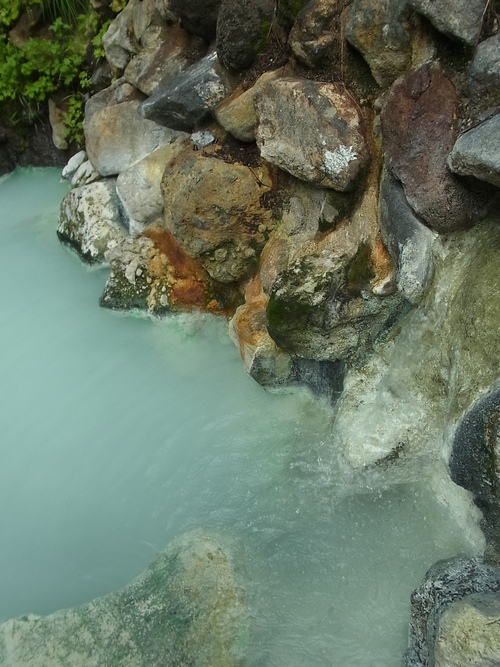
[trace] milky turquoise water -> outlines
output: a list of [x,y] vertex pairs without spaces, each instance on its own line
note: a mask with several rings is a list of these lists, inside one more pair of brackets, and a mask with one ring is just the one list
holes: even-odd
[[305,666],[398,667],[406,644],[410,592],[435,560],[475,550],[462,528],[433,497],[425,482],[356,490],[343,478],[330,443],[331,412],[306,393],[270,394],[245,374],[223,321],[203,316],[174,317],[161,322],[116,315],[97,307],[107,271],[89,271],[58,243],[55,232],[60,199],[68,189],[55,170],[24,170],[0,179],[0,620],[31,612],[41,614],[83,602],[127,584],[174,537],[197,525],[215,531],[233,545],[236,566],[254,622],[249,667]]

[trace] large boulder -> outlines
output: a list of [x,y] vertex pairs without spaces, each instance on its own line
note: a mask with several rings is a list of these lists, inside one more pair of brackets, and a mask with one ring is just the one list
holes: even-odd
[[344,87],[339,84],[319,83],[303,79],[285,78],[267,82],[255,96],[255,103],[259,124],[257,131],[257,142],[263,158],[300,179],[325,187],[343,191],[354,188],[369,160],[370,154],[364,134],[364,126],[361,112]]
[[412,52],[411,33],[407,0],[390,0],[386,2],[375,3],[370,0],[354,0],[348,9],[348,17],[345,29],[346,39],[359,50],[367,62],[374,77],[378,84],[382,86],[390,85],[401,74],[407,69],[411,61]]
[[456,121],[458,109],[458,99],[454,86],[438,67],[431,67],[426,64],[404,75],[392,87],[381,115],[384,151],[387,164],[391,172],[402,183],[408,203],[427,225],[439,232],[446,232],[471,225],[485,216],[491,197],[482,187],[468,186],[451,173],[447,165],[447,159],[457,137]]
[[463,134],[458,138],[448,159],[448,164],[453,172],[462,176],[471,176],[494,185],[500,188],[500,114],[496,114]]
[[477,44],[482,27],[486,4],[486,0],[409,0],[409,5],[417,12],[428,18],[439,31],[453,38],[458,39],[472,46]]
[[224,99],[229,91],[227,84],[221,76],[221,72],[216,53],[212,53],[207,56],[164,84],[159,85],[153,95],[143,102],[139,108],[139,113],[143,118],[152,120],[161,125],[178,130],[191,131]]
[[485,105],[492,106],[500,104],[500,32],[482,42],[476,48],[469,72],[469,88],[472,95],[476,98],[482,100]]
[[105,181],[101,181],[73,189],[64,198],[61,204],[59,222],[57,233],[60,241],[75,250],[86,263],[93,264],[106,264],[105,252],[116,245],[127,233],[122,221],[119,201],[116,192],[115,180],[110,179]]
[[31,615],[0,624],[0,663],[5,667],[86,667],[90,665],[119,665],[123,667],[150,667],[164,665],[196,665],[200,667],[236,667],[242,664],[248,641],[248,620],[244,599],[236,578],[230,554],[217,539],[197,529],[173,541],[138,578],[125,588],[83,605],[42,617]]
[[168,82],[185,70],[205,54],[206,48],[202,40],[189,34],[178,25],[178,23],[170,26],[153,26],[148,28],[142,39],[141,48],[138,54],[131,59],[124,72],[124,79],[150,97],[160,84]]
[[433,247],[436,234],[422,223],[408,204],[401,184],[385,170],[382,181],[380,196],[380,224],[383,239],[390,253],[396,268],[396,277],[398,290],[412,303],[417,303],[427,287],[432,276],[433,266]]
[[267,39],[274,13],[275,0],[222,0],[217,23],[217,52],[219,59],[224,66],[231,70],[239,71],[248,67],[252,64],[258,53],[264,49]]
[[[500,570],[487,564],[480,558],[457,557],[444,561],[440,561],[430,568],[420,586],[412,592],[409,646],[404,663],[405,667],[427,667],[434,665],[441,667],[475,667],[499,664],[495,662],[481,662],[477,663],[466,661],[473,657],[467,646],[467,636],[473,629],[470,623],[461,626],[465,632],[461,638],[461,647],[454,656],[466,662],[443,661],[446,626],[450,629],[453,624],[452,620],[447,613],[447,609],[455,616],[457,609],[456,603],[462,600],[468,607],[471,599],[476,605],[481,598],[484,604],[488,599],[488,607],[494,605],[497,609],[500,589]],[[496,637],[495,643],[498,647],[498,628],[489,628]],[[483,657],[488,657],[486,651]],[[488,628],[482,630],[487,632]]]
[[95,169],[103,176],[115,175],[121,173],[158,148],[171,143],[181,136],[177,131],[161,126],[140,116],[137,111],[139,105],[139,101],[132,101],[102,108],[92,115],[90,122],[85,126],[86,146],[88,157]]
[[123,208],[130,233],[135,234],[142,232],[147,225],[162,217],[164,205],[161,189],[161,183],[166,164],[178,154],[184,148],[184,141],[182,138],[166,146],[161,147],[120,174],[117,179],[116,189]]
[[252,270],[274,222],[271,209],[265,200],[274,192],[272,169],[263,162],[250,167],[240,163],[231,163],[218,158],[213,150],[197,151],[190,147],[166,165],[162,184],[164,195],[166,228],[190,257],[197,258],[214,279],[223,283],[230,283],[240,279]]
[[340,42],[341,29],[340,24],[340,16],[346,4],[341,0],[311,0],[304,5],[297,15],[288,40],[290,46],[295,56],[305,65],[312,68],[321,65],[331,52],[334,45]]
[[170,0],[170,8],[175,15],[180,18],[184,28],[190,32],[203,38],[209,42],[215,37],[216,32],[217,18],[221,2],[221,0],[206,0],[202,3],[198,0]]

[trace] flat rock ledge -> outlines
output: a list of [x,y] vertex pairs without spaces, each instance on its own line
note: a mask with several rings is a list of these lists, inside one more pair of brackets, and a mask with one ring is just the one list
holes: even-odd
[[247,637],[245,627],[245,603],[237,585],[230,557],[217,538],[211,537],[197,528],[173,541],[151,564],[144,573],[125,588],[84,605],[42,617],[32,615],[10,620],[0,625],[0,664],[4,667],[158,667],[189,665],[195,667],[235,667],[242,663]]

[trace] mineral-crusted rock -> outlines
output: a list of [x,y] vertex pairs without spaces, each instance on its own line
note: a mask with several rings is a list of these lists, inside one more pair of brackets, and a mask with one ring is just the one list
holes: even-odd
[[385,171],[381,186],[380,205],[380,222],[383,239],[390,253],[396,268],[396,277],[398,290],[412,303],[417,303],[426,289],[432,275],[433,261],[433,246],[436,234],[422,224],[409,205],[406,199],[401,185]]
[[295,56],[307,66],[313,68],[322,64],[332,49],[335,42],[339,42],[341,29],[339,19],[346,3],[341,0],[310,0],[298,13],[289,36],[289,44]]
[[71,181],[77,170],[80,166],[86,159],[86,153],[83,149],[72,156],[67,163],[62,172],[62,177],[66,179]]
[[[491,599],[500,592],[500,570],[487,564],[480,558],[471,558],[457,557],[434,564],[428,571],[421,585],[412,592],[409,646],[405,659],[405,667],[428,667],[434,663],[434,654],[440,619],[447,609],[462,599],[466,605],[468,600]],[[444,667],[450,665],[463,667],[475,664],[471,662],[452,662],[448,663],[436,662],[436,666]],[[497,663],[478,663],[483,667]],[[475,596],[481,594],[481,599]],[[464,650],[463,658],[467,655]]]
[[217,18],[221,2],[221,0],[206,0],[202,3],[198,0],[171,0],[170,5],[171,9],[175,15],[179,17],[184,28],[190,32],[203,38],[208,42],[214,38],[216,33]]
[[[177,310],[207,309],[209,302],[208,294],[210,285],[210,278],[197,262],[189,258],[175,242],[172,236],[158,226],[153,225],[145,229],[144,235],[134,238],[126,237],[106,253],[106,259],[111,266],[111,272],[100,300],[100,305],[113,310],[139,310],[152,315],[160,315]],[[209,309],[217,311],[222,310],[214,300]]]
[[385,158],[391,172],[402,184],[409,204],[428,226],[442,233],[470,225],[484,217],[487,211],[490,197],[481,187],[468,187],[449,171],[446,161],[457,137],[455,122],[458,106],[458,99],[453,84],[445,76],[439,68],[423,65],[401,77],[392,87],[381,115]]
[[343,191],[353,189],[369,159],[369,151],[364,134],[363,121],[360,110],[344,88],[339,84],[318,83],[302,79],[285,78],[267,82],[255,96],[255,102],[259,123],[257,131],[257,142],[263,158],[299,178],[317,185]]
[[62,201],[57,232],[60,241],[74,249],[84,261],[90,264],[105,264],[105,252],[116,245],[126,234],[126,230],[121,222],[120,209],[114,179],[94,183],[74,189],[67,194]]
[[226,161],[189,147],[166,166],[162,185],[164,196],[166,228],[190,257],[197,258],[214,279],[223,283],[228,283],[238,280],[249,273],[255,265],[273,222],[271,210],[263,203],[265,195],[271,194],[273,187],[272,171],[265,163],[252,167]]
[[173,25],[161,27],[155,26],[151,27],[143,37],[143,44],[141,50],[129,62],[124,72],[124,78],[130,83],[147,95],[151,95],[161,82],[165,84],[173,79],[204,55],[206,48],[200,38],[194,37],[182,29],[177,23]]
[[500,389],[496,385],[492,390],[479,398],[466,413],[456,431],[449,462],[450,475],[453,481],[474,494],[476,504],[481,508],[483,514],[482,527],[491,550],[500,558]]
[[254,99],[257,92],[269,81],[285,76],[288,69],[284,68],[278,69],[264,73],[255,83],[252,87],[244,91],[239,87],[234,90],[232,94],[225,98],[215,111],[215,117],[222,127],[240,141],[249,142],[255,141],[256,137],[256,130],[258,123],[257,115],[255,110]]
[[472,46],[476,45],[480,35],[487,0],[409,0],[409,5],[417,12],[428,18],[438,30],[449,36],[463,41]]
[[0,661],[3,667],[86,667],[92,665],[119,665],[123,667],[150,667],[164,665],[198,665],[202,667],[236,667],[242,663],[247,644],[248,622],[244,598],[237,582],[230,554],[217,538],[205,534],[200,530],[194,530],[173,541],[150,565],[144,573],[123,589],[83,605],[42,617],[33,615],[7,621],[0,626]]
[[102,108],[94,114],[85,129],[86,145],[88,157],[95,169],[103,176],[107,176],[121,173],[158,148],[171,143],[180,137],[185,136],[176,131],[161,126],[140,116],[137,112],[139,102],[133,101]]
[[321,360],[359,359],[382,334],[386,332],[404,307],[404,299],[398,295],[383,297],[376,296],[370,291],[369,284],[374,275],[370,247],[361,244],[355,257],[336,258],[316,256],[305,257],[291,264],[290,268],[280,274],[273,284],[267,309],[268,329],[271,336],[281,348],[307,358]]
[[219,60],[228,69],[238,71],[249,67],[253,62],[258,54],[265,46],[273,17],[275,4],[274,0],[222,0],[217,21],[217,38],[216,43]]
[[85,132],[88,127],[94,114],[98,111],[108,106],[116,105],[124,102],[141,101],[144,99],[144,95],[137,89],[133,86],[125,81],[124,77],[121,77],[108,87],[102,90],[98,93],[94,95],[86,102],[85,109],[85,116],[83,126]]
[[191,131],[222,101],[229,91],[225,82],[221,77],[216,53],[211,53],[168,82],[164,85],[160,84],[152,96],[142,103],[138,111],[144,118],[152,120],[164,126],[179,130]]
[[472,95],[479,99],[484,100],[485,106],[494,106],[500,104],[500,32],[482,42],[477,47],[469,71],[469,88]]
[[102,42],[105,52],[107,61],[115,71],[122,71],[127,65],[131,56],[139,51],[139,45],[135,36],[133,28],[133,20],[134,8],[136,4],[140,4],[140,0],[130,0],[124,9],[111,23],[102,38]]
[[384,86],[390,85],[401,74],[407,69],[410,63],[412,54],[411,39],[411,28],[409,24],[407,5],[407,0],[388,0],[390,2],[374,3],[370,0],[354,0],[348,9],[348,18],[345,29],[346,39],[359,50],[367,62],[375,79],[379,85]]
[[101,175],[95,170],[89,160],[85,160],[78,168],[74,174],[71,180],[72,187],[78,187],[89,184],[101,179]]
[[158,149],[144,158],[128,169],[118,175],[116,188],[127,220],[130,234],[137,234],[143,231],[145,226],[163,216],[163,197],[160,186],[166,164],[180,152],[184,145],[184,139],[179,139],[172,143]]
[[435,649],[435,667],[448,667],[452,665],[459,667],[481,667],[500,664],[500,594],[479,594],[470,596],[449,606],[440,619],[437,639]]
[[454,173],[464,176],[471,176],[494,185],[500,188],[500,114],[497,114],[459,136],[449,157],[448,164]]

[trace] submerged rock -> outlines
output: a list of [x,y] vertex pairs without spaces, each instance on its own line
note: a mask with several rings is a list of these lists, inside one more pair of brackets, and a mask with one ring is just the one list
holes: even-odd
[[[436,667],[484,665],[497,664],[493,662],[481,662],[477,663],[466,661],[473,658],[473,653],[469,650],[478,637],[470,618],[462,620],[462,634],[459,649],[454,656],[466,662],[448,662],[444,660],[445,646],[452,639],[449,633],[456,624],[456,615],[467,606],[478,604],[478,600],[488,601],[498,609],[498,600],[500,600],[500,570],[485,563],[482,559],[458,557],[436,563],[429,569],[422,583],[412,594],[409,646],[404,663],[405,667],[429,667],[434,664]],[[489,634],[493,639],[490,649],[498,645],[498,627],[483,628],[483,634]],[[462,599],[464,606],[453,606]],[[486,649],[483,658],[487,657]],[[481,597],[475,597],[479,593]]]
[[32,615],[8,621],[0,625],[0,663],[5,667],[86,667],[90,665],[119,665],[123,667],[150,667],[164,665],[195,665],[199,667],[237,667],[243,661],[247,644],[248,621],[244,598],[238,584],[230,555],[218,539],[204,534],[201,530],[194,530],[173,541],[151,564],[144,573],[125,588],[84,605],[42,617]]
[[447,158],[455,143],[457,137],[456,120],[458,108],[458,99],[454,86],[439,68],[423,65],[401,77],[392,87],[381,115],[384,151],[388,167],[394,176],[402,183],[407,200],[416,213],[432,228],[441,233],[472,225],[486,215],[491,197],[489,191],[475,186],[470,187],[451,173],[447,165]]
[[143,118],[137,113],[139,101],[131,101],[105,107],[94,113],[85,130],[87,154],[94,168],[104,177],[121,173],[160,147],[172,143],[177,139],[185,136],[173,130],[161,126],[149,120]]
[[101,181],[73,189],[62,199],[57,234],[61,242],[73,248],[87,264],[106,264],[105,252],[116,245],[127,233],[122,223],[119,201],[116,192],[116,185],[114,180],[110,179],[105,181]]
[[191,131],[222,101],[229,91],[227,86],[221,75],[216,53],[211,53],[174,78],[158,86],[156,90],[139,108],[139,112],[143,118],[152,120],[161,125],[178,130]]
[[409,0],[409,4],[414,10],[428,18],[438,30],[447,35],[465,42],[471,46],[477,45],[482,27],[486,4],[486,0]]
[[353,189],[369,160],[370,154],[364,135],[364,125],[360,110],[344,87],[339,84],[318,83],[304,79],[285,78],[267,82],[255,96],[255,103],[259,124],[257,131],[257,142],[263,158],[300,179],[325,187],[343,191]]
[[453,172],[462,176],[471,176],[494,185],[500,188],[500,114],[497,114],[464,133],[458,138],[448,159],[449,166]]

